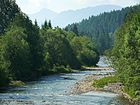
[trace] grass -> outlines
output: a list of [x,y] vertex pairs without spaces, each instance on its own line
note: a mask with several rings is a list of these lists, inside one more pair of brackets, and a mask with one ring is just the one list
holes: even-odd
[[128,94],[130,97],[140,100],[140,91],[135,89],[136,88],[129,86],[131,87],[126,87],[125,85],[124,90],[124,92]]
[[110,77],[105,77],[98,80],[94,80],[93,85],[94,87],[98,88],[102,88],[110,83],[114,83],[118,82],[118,80],[116,76],[108,76]]
[[25,84],[25,83],[21,81],[11,81],[9,85],[14,87],[18,87],[26,85]]

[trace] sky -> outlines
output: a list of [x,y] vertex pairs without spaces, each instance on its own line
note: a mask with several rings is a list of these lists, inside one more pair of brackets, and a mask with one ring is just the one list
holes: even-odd
[[46,8],[56,12],[58,13],[64,11],[70,10],[74,10],[82,8],[91,7],[91,6],[93,7],[98,5],[111,4],[117,5],[123,7],[134,5],[140,3],[140,0],[16,0],[17,4],[18,4],[22,11],[28,14],[32,14],[37,12],[41,10],[42,9]]

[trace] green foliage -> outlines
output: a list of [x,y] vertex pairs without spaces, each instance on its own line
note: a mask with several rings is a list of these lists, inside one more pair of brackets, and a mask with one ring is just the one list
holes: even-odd
[[130,95],[131,97],[136,98],[134,97],[139,97],[140,99],[140,93],[139,95],[140,89],[140,82],[139,84],[140,80],[140,77],[139,76],[135,76],[133,77],[129,77],[126,82],[125,84],[124,91]]
[[4,64],[6,63],[1,60],[0,63],[0,87],[3,86],[4,86],[8,85],[9,81],[8,74],[9,74],[7,69],[5,69],[5,68],[7,64]]
[[[5,0],[1,2],[0,3],[0,15],[1,13],[0,22],[0,34],[3,33],[3,34],[0,38],[0,87],[3,86],[10,84],[12,86],[20,86],[24,84],[20,81],[28,81],[33,80],[38,78],[39,76],[44,75],[51,73],[61,73],[61,72],[65,73],[72,72],[72,69],[80,69],[82,65],[95,65],[98,61],[99,60],[99,56],[95,48],[95,43],[94,43],[89,39],[85,37],[78,37],[78,31],[76,25],[74,29],[75,33],[71,32],[67,32],[57,27],[57,28],[53,29],[50,20],[49,22],[45,21],[41,29],[39,27],[36,20],[35,19],[34,25],[27,15],[21,12],[20,11],[14,0]],[[3,7],[3,4],[5,4],[5,7]],[[1,23],[1,19],[3,20]]]
[[15,2],[15,0],[1,0],[0,3],[0,34],[4,33],[5,31],[5,30],[9,24],[9,22],[11,22],[13,18],[14,18],[16,14],[20,12],[20,10]]
[[75,53],[77,57],[81,63],[82,65],[87,66],[92,66],[96,65],[96,64],[99,60],[99,55],[95,48],[95,46],[94,42],[93,42],[88,38],[84,36],[85,37],[80,36],[78,37],[74,37],[71,42],[72,47],[75,52]]
[[140,5],[135,5],[137,6],[129,7],[125,8],[121,10],[113,11],[106,13],[106,12],[101,14],[97,16],[92,16],[88,18],[90,19],[85,19],[79,23],[68,25],[65,29],[68,31],[73,31],[74,33],[74,27],[78,27],[77,28],[79,35],[85,35],[91,38],[94,38],[97,44],[97,48],[101,55],[102,54],[103,54],[105,50],[109,49],[113,47],[114,39],[114,33],[116,29],[124,23],[124,20],[128,13],[135,11],[140,11]]
[[16,28],[13,28],[7,32],[6,32],[4,37],[3,35],[3,43],[2,41],[3,49],[2,47],[3,52],[2,55],[1,55],[4,60],[3,62],[7,63],[9,65],[3,69],[8,69],[10,74],[12,74],[12,77],[18,79],[22,80],[26,80],[26,79],[30,78],[31,71],[29,74],[30,66],[31,68],[30,59],[30,51],[29,46],[26,40],[27,36],[23,33],[23,29],[15,27]]
[[72,68],[80,68],[80,64],[76,57],[75,56],[73,49],[72,49],[70,44],[64,32],[60,29],[56,29],[52,30],[41,30],[41,33],[44,44],[45,56],[46,66],[47,66],[53,67],[53,65],[64,65],[66,67],[68,65]]
[[18,87],[26,85],[25,84],[25,83],[21,81],[11,81],[9,85],[14,87]]
[[1,38],[0,40],[0,86],[3,86],[8,84],[9,80],[8,76],[9,72],[7,69],[7,68],[9,65],[9,64],[7,61],[6,63],[2,55],[4,54],[2,53],[4,53],[2,49],[3,49],[2,40]]
[[48,26],[51,30],[52,28],[51,21],[49,19]]
[[76,24],[75,23],[71,29],[71,31],[75,33],[77,35],[79,35],[78,29]]
[[51,20],[50,22],[50,19],[48,23],[46,19],[43,25],[42,24],[42,29],[46,30],[51,29],[52,29]]
[[55,67],[62,66],[63,66],[67,68],[68,65],[71,68],[75,69],[79,69],[81,66],[82,65],[88,65],[93,66],[91,65],[96,65],[99,59],[99,55],[97,52],[95,48],[95,43],[92,42],[89,38],[85,37],[79,37],[75,34],[71,32],[67,32],[62,30],[59,28],[51,29],[47,29],[42,27],[42,28],[40,31],[42,39],[42,41],[44,45],[44,58],[45,64],[44,68],[51,68],[51,69]]
[[50,74],[63,73],[71,73],[73,71],[70,67],[66,67],[62,65],[56,66],[54,65],[52,69],[48,70],[49,75]]
[[126,19],[124,24],[116,31],[115,36],[115,45],[112,51],[112,62],[114,67],[117,71],[117,73],[119,77],[119,79],[123,82],[125,86],[125,90],[130,96],[135,97],[139,97],[135,95],[138,91],[140,91],[140,71],[140,58],[139,60],[140,54],[140,13],[138,12],[139,13],[132,12]]
[[114,83],[118,82],[118,80],[116,76],[108,76],[110,77],[105,77],[98,80],[94,80],[93,85],[94,87],[98,88],[102,88],[110,83]]
[[1,36],[0,43],[1,43],[0,56],[0,75],[3,75],[1,76],[0,77],[0,84],[3,85],[8,84],[9,81],[14,80],[18,80],[27,81],[32,80],[36,78],[41,75],[42,71],[43,59],[43,50],[42,50],[40,38],[39,33],[39,28],[36,26],[34,26],[27,16],[23,14],[17,14],[16,16],[10,24],[8,28],[3,36]]
[[24,28],[24,32],[27,36],[26,40],[29,46],[30,51],[31,55],[30,53],[31,68],[33,72],[31,77],[37,78],[36,77],[42,74],[40,74],[41,72],[43,63],[44,63],[43,51],[43,47],[41,42],[40,33],[39,35],[39,30],[38,26],[33,25],[30,19],[24,14],[17,14],[15,18],[14,18],[12,23],[10,24],[9,28],[11,28],[15,26]]

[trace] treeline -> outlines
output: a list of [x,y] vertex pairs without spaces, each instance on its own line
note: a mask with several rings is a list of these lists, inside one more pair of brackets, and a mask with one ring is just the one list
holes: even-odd
[[15,0],[1,0],[0,3],[0,35],[2,32],[3,34],[5,30],[9,23],[9,21],[10,23],[15,16],[17,12],[18,14],[20,12],[20,8],[18,8],[18,6],[15,2]]
[[124,91],[130,95],[131,97],[140,99],[140,12],[131,12],[127,17],[124,24],[115,32],[115,43],[111,54],[111,58],[113,65],[113,66],[117,71],[117,75],[119,79],[124,85]]
[[[99,55],[96,49],[95,43],[90,39],[86,37],[78,36],[72,32],[68,32],[61,29],[57,27],[53,29],[49,20],[49,22],[45,21],[41,28],[37,25],[37,22],[33,23],[32,22],[26,14],[22,13],[16,4],[14,0],[5,0],[2,2],[0,2],[0,10],[1,10],[0,14],[3,18],[2,17],[3,22],[0,22],[0,26],[2,26],[2,29],[0,37],[0,87],[3,86],[7,85],[12,81],[29,81],[35,79],[36,79],[42,75],[45,75],[49,73],[53,73],[68,72],[72,69],[80,69],[83,65],[87,66],[91,66],[96,65],[99,59]],[[14,6],[10,9],[5,9],[9,7],[10,6],[8,5]],[[11,11],[16,11],[14,10],[18,10],[17,12],[13,12]],[[9,14],[14,14],[10,17]],[[9,19],[5,18],[3,17],[9,17]],[[5,12],[4,13],[1,11],[5,10]],[[1,5],[5,5],[4,7]]]
[[101,14],[97,16],[92,16],[88,18],[90,19],[84,19],[82,22],[69,25],[65,28],[65,30],[72,31],[76,33],[78,32],[80,34],[85,35],[95,40],[97,44],[98,52],[99,50],[100,54],[103,54],[104,51],[113,47],[114,41],[114,35],[113,35],[116,29],[121,26],[124,22],[125,18],[130,12],[135,11],[140,11],[140,5],[137,5],[135,6],[124,8],[121,10],[114,11]]

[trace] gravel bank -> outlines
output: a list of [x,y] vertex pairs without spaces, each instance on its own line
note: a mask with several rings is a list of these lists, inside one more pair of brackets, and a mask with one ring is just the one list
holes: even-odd
[[84,80],[77,82],[76,83],[71,89],[69,93],[71,94],[75,94],[74,95],[88,92],[93,91],[102,91],[111,92],[119,94],[119,95],[124,97],[124,98],[128,99],[129,102],[133,104],[131,105],[140,105],[140,101],[138,101],[134,99],[133,99],[128,95],[122,91],[123,89],[123,88],[122,84],[118,82],[119,83],[113,83],[109,84],[103,88],[97,88],[93,87],[92,82],[93,84],[93,81],[101,78],[109,76],[110,75],[87,75]]
[[96,90],[100,91],[100,89],[97,89],[92,86],[93,80],[96,80],[104,77],[106,76],[98,75],[99,76],[93,75],[89,75],[87,76],[86,76],[84,80],[76,82],[76,83],[71,89],[70,94],[79,94],[88,92],[93,91],[98,91]]

